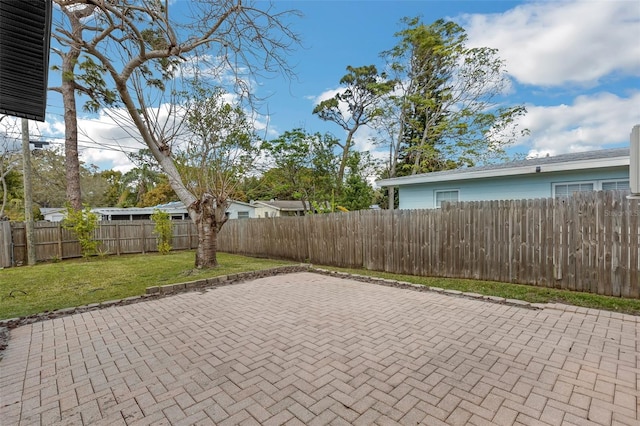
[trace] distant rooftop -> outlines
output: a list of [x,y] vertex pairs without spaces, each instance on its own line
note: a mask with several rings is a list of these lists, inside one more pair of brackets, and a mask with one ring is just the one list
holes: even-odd
[[[257,200],[253,203],[258,203],[270,206],[277,209],[284,211],[298,211],[303,210],[303,202],[299,200]],[[304,202],[307,210],[311,208],[310,204],[308,202]]]

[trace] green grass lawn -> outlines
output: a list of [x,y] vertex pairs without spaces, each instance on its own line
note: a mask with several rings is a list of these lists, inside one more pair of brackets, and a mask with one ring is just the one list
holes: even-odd
[[194,269],[194,251],[176,251],[166,255],[155,254],[114,256],[67,260],[56,263],[44,263],[29,267],[15,267],[0,270],[0,319],[22,316],[69,307],[73,307],[144,294],[147,287],[184,282],[223,275],[252,271],[293,264],[289,262],[252,258],[222,253],[218,253],[219,267],[211,270],[202,270]]
[[352,269],[329,267],[322,267],[325,269],[381,278],[391,279],[429,286],[507,298],[521,300],[533,303],[563,303],[576,306],[613,311],[635,315],[640,315],[640,300],[603,296],[587,293],[499,282],[449,278],[427,277],[394,274],[356,269]]
[[[0,269],[0,319],[4,319],[70,307],[79,306],[144,294],[147,287],[184,282],[223,275],[252,271],[293,264],[292,262],[278,261],[218,253],[220,267],[210,270],[193,269],[194,251],[179,251],[165,255],[155,254],[97,257],[87,260],[81,259],[67,260],[56,263],[45,263],[30,267]],[[640,300],[626,299],[507,283],[459,279],[409,276],[362,270],[325,267],[327,269],[398,280],[412,283],[521,300],[536,303],[558,302],[579,306],[640,315]]]

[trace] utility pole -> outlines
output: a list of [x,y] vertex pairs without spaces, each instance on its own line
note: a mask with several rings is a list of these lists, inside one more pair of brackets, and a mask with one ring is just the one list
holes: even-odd
[[27,250],[27,264],[31,266],[36,264],[36,256],[34,232],[33,207],[32,197],[31,166],[31,161],[29,141],[29,132],[28,119],[22,117],[22,140],[23,162],[24,193],[25,215],[26,244]]

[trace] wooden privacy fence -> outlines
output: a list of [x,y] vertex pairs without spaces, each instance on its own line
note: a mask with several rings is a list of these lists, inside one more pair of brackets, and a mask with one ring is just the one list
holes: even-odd
[[[605,191],[578,194],[570,199],[549,199],[473,202],[446,204],[441,209],[427,210],[364,211],[293,217],[234,220],[227,221],[219,236],[218,248],[225,252],[310,262],[315,264],[368,269],[402,274],[483,279],[501,281],[635,298],[640,298],[640,254],[640,209],[639,200],[626,200],[625,193]],[[102,221],[96,233],[102,251],[112,254],[141,253],[158,251],[152,221]],[[38,260],[62,259],[81,256],[79,243],[73,235],[58,224],[43,222],[35,225],[36,253]],[[4,266],[26,263],[25,224],[0,222],[0,260]],[[173,249],[195,249],[198,240],[192,221],[172,221],[174,228]]]
[[[156,236],[153,232],[155,226],[154,221],[100,221],[99,226],[95,233],[94,238],[99,241],[99,252],[117,255],[135,253],[157,252],[157,245]],[[63,228],[60,223],[36,222],[34,228],[34,238],[36,242],[36,261],[43,261],[78,257],[82,255],[79,242],[72,232]],[[15,265],[26,264],[26,234],[24,222],[11,222],[10,232],[4,234],[4,239],[0,241],[0,250],[10,250],[11,256],[0,254],[0,260],[7,262],[0,265],[5,267]],[[172,221],[173,227],[173,234],[172,247],[176,250],[196,248],[197,244],[197,236],[195,232],[195,228],[190,220]],[[0,226],[0,238],[3,238],[2,228]]]
[[402,274],[483,279],[581,291],[614,296],[638,298],[640,289],[639,224],[640,209],[638,200],[627,200],[626,193],[607,191],[582,193],[568,199],[549,199],[471,202],[445,204],[442,209],[425,210],[365,211],[296,217],[228,221],[219,237],[218,246],[222,251],[256,256],[263,256],[310,262],[315,264],[368,269]]

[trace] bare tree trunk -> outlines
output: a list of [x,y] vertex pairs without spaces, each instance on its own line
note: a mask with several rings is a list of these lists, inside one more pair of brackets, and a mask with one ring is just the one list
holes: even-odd
[[[72,43],[69,47],[69,51],[64,54],[60,54],[62,59],[62,82],[60,87],[52,89],[61,93],[63,98],[65,129],[65,172],[67,184],[66,195],[67,200],[74,210],[82,210],[80,178],[80,165],[78,149],[77,110],[75,94],[78,87],[75,77],[75,69],[80,53],[79,47]],[[95,5],[88,5],[82,8],[73,8],[61,7],[62,11],[68,17],[71,27],[71,32],[78,41],[82,39],[83,26],[81,20],[91,15],[95,9]]]
[[[396,178],[397,168],[398,154],[400,146],[400,142],[402,139],[403,124],[401,121],[400,129],[400,133],[397,142],[393,140],[390,146],[390,155],[389,178]],[[395,188],[392,186],[388,186],[388,209],[392,211],[395,207]]]
[[[2,199],[2,204],[0,207],[0,220],[3,220],[4,216],[5,209],[8,201],[8,195],[7,190],[8,192],[7,180],[6,178],[12,169],[10,165],[5,169],[4,164],[0,164],[0,182],[1,180],[3,194]],[[4,160],[0,158],[0,162]]]
[[[17,156],[16,158],[7,148],[4,152],[0,152],[0,179],[2,186],[2,204],[0,207],[0,220],[5,220],[5,210],[7,206],[8,198],[8,192],[7,177],[11,171],[18,166]],[[0,122],[2,122],[8,115],[0,115]]]
[[204,217],[202,213],[198,214],[195,222],[198,235],[198,245],[196,250],[195,263],[195,268],[213,268],[218,266],[217,255],[217,227],[212,222],[211,218]]
[[217,239],[218,233],[227,219],[226,212],[226,206],[208,194],[204,194],[202,198],[191,204],[189,211],[190,215],[196,226],[198,237],[198,246],[196,250],[195,265],[196,268],[214,268],[218,266],[217,255]]
[[350,150],[351,148],[353,136],[357,128],[355,129],[350,129],[345,142],[345,143],[339,168],[338,175],[338,181],[339,185],[342,185],[347,162],[348,162]]
[[1,177],[1,180],[3,192],[3,197],[2,204],[0,207],[0,219],[1,221],[4,217],[4,212],[7,202],[7,196],[8,198],[7,192],[6,175],[3,173]]
[[[80,166],[77,140],[78,136],[75,91],[75,84],[73,80],[69,81],[63,78],[62,88],[62,92],[64,108],[65,134],[65,172],[67,184],[66,189],[66,197],[71,207],[75,210],[82,210],[80,179]],[[66,67],[65,64],[74,59],[70,59],[68,54],[63,62],[63,71]],[[71,66],[71,72],[73,72],[73,66]]]

